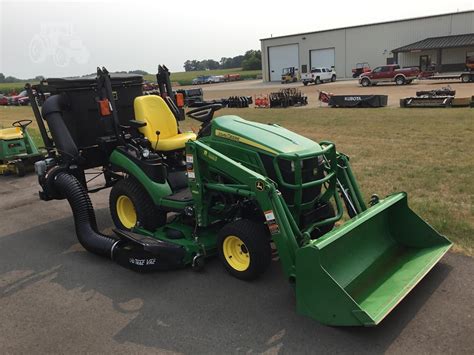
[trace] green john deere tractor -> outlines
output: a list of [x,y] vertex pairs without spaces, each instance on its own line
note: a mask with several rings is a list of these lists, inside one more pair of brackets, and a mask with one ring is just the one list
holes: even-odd
[[37,161],[42,159],[42,155],[37,148],[30,135],[27,128],[33,121],[26,119],[13,122],[12,127],[0,129],[0,175],[15,174],[20,177],[24,176],[28,169]]
[[[368,205],[364,201],[346,155],[338,152],[332,142],[315,142],[275,124],[265,124],[248,121],[236,116],[212,117],[221,105],[210,105],[189,111],[187,115],[203,123],[198,134],[180,131],[177,118],[181,118],[174,102],[170,84],[160,95],[141,96],[141,76],[109,75],[105,69],[99,69],[96,77],[76,79],[49,79],[42,85],[54,94],[44,103],[38,122],[41,130],[45,129],[43,119],[47,122],[53,141],[48,158],[36,164],[43,200],[66,198],[72,207],[78,239],[87,250],[107,257],[126,267],[141,272],[182,268],[188,265],[195,269],[203,268],[206,258],[217,255],[231,275],[244,280],[254,280],[268,269],[273,253],[277,253],[285,276],[295,286],[297,311],[328,325],[376,325],[402,300],[451,247],[451,241],[439,234],[408,207],[406,193],[397,193],[381,199],[374,195]],[[110,211],[116,227],[114,236],[98,233],[93,210],[88,194],[98,189],[88,189],[84,171],[100,166],[106,180],[103,187],[110,187]]]

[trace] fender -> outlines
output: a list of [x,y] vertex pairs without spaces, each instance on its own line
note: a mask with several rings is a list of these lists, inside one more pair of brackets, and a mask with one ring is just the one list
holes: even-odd
[[147,176],[143,170],[141,169],[130,159],[127,156],[115,149],[110,156],[109,160],[112,165],[119,168],[121,170],[136,178],[145,189],[149,195],[152,199],[155,205],[159,205],[162,198],[173,193],[167,181],[164,181],[164,183],[159,183],[155,182]]

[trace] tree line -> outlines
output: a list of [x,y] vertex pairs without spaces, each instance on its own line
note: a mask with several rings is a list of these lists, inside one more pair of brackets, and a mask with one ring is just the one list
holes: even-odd
[[248,50],[244,55],[240,55],[233,57],[223,57],[218,61],[212,59],[198,60],[186,60],[184,64],[184,68],[186,72],[190,71],[211,70],[222,69],[241,68],[244,70],[257,70],[261,69],[261,50]]
[[[26,79],[21,79],[11,76],[6,76],[2,73],[0,73],[0,83],[15,83],[28,81],[31,82],[39,82],[44,79],[45,79],[43,75],[39,75],[34,78]],[[146,75],[149,73],[143,70],[132,70],[130,71],[117,71],[113,73],[122,73],[120,74],[126,73],[133,74]],[[97,73],[89,73],[91,74],[83,75],[84,76],[94,75]]]
[[15,77],[11,76],[6,76],[2,73],[0,73],[0,83],[14,83],[26,81],[33,81],[35,82],[43,80],[45,78],[42,76],[36,76],[35,78],[27,79],[19,79]]

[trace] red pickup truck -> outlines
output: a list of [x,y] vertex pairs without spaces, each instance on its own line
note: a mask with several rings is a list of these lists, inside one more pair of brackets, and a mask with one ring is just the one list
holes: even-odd
[[413,68],[406,68],[400,69],[399,65],[387,65],[385,66],[379,66],[368,72],[361,74],[359,78],[359,82],[362,86],[366,87],[371,85],[375,85],[380,82],[395,82],[397,85],[410,84],[420,73],[419,69],[415,67]]

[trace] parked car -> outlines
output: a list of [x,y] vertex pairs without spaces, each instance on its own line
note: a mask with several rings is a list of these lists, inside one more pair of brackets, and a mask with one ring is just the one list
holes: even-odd
[[26,105],[29,103],[29,99],[26,90],[21,91],[18,95],[9,96],[8,99],[8,105],[13,105],[17,106],[22,105]]
[[4,106],[8,105],[8,97],[2,94],[0,94],[0,105]]
[[224,77],[224,81],[227,82],[232,81],[236,81],[241,80],[241,78],[240,74],[225,74]]
[[211,78],[211,76],[198,76],[192,80],[192,84],[194,85],[209,84],[213,82]]
[[336,72],[334,69],[330,68],[321,67],[319,68],[312,68],[310,73],[305,73],[301,74],[301,79],[303,83],[305,86],[309,83],[319,84],[325,82],[329,82],[329,81],[333,82],[336,81]]
[[210,77],[211,83],[217,83],[224,82],[225,80],[224,76],[222,75],[215,75]]
[[390,65],[380,66],[375,68],[369,72],[361,74],[359,78],[359,83],[365,87],[375,85],[380,82],[394,82],[398,85],[408,84],[412,83],[413,80],[417,78],[421,71],[416,67],[412,67],[400,69],[399,65],[393,64],[395,65]]
[[355,68],[352,69],[352,77],[355,78],[359,77],[362,74],[371,71],[370,66],[368,62],[363,62],[361,63],[357,63]]

